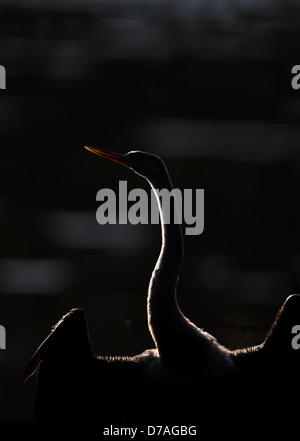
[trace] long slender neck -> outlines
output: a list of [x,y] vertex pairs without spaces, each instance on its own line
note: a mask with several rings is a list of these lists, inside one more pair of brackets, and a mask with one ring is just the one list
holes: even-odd
[[162,233],[162,243],[161,250],[150,281],[148,293],[148,325],[160,355],[163,351],[167,352],[175,332],[179,330],[180,326],[185,320],[178,306],[176,296],[176,286],[183,259],[183,242],[181,225],[174,222],[174,216],[172,216],[177,209],[177,205],[174,197],[170,197],[170,216],[165,212],[166,206],[162,202],[159,196],[159,191],[163,188],[170,192],[173,188],[170,178],[166,170],[165,176],[160,178],[159,185],[152,181],[150,183],[156,196],[159,207]]

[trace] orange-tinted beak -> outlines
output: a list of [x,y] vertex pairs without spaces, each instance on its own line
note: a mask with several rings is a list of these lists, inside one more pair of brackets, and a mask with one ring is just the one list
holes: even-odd
[[130,162],[126,154],[119,154],[110,152],[96,148],[85,146],[85,150],[86,149],[100,156],[111,160],[119,163],[128,167],[130,167]]

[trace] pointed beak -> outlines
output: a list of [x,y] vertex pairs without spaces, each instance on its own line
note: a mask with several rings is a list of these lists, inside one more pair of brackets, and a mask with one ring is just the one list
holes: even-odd
[[95,154],[105,158],[119,163],[126,166],[126,167],[130,167],[130,163],[129,159],[126,154],[119,154],[110,152],[96,148],[85,146],[85,148]]

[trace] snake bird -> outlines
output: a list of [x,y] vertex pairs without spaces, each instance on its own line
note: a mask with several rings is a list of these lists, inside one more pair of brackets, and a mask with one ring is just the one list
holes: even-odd
[[[291,345],[293,325],[300,324],[300,296],[296,294],[289,296],[279,310],[263,343],[243,349],[227,349],[211,335],[191,322],[183,313],[178,304],[176,291],[179,274],[183,263],[183,237],[181,225],[172,218],[169,222],[158,192],[162,189],[172,192],[173,187],[166,165],[159,156],[141,151],[131,151],[126,154],[113,153],[95,148],[85,148],[99,156],[124,165],[148,181],[156,196],[160,215],[162,238],[161,250],[150,279],[147,300],[148,326],[155,346],[134,356],[97,356],[93,354],[84,312],[81,308],[73,309],[58,322],[30,360],[23,377],[23,383],[38,370],[38,377],[35,410],[35,420],[49,422],[54,421],[80,424],[91,427],[98,427],[99,422],[112,421],[119,423],[161,421],[162,417],[167,421],[194,422],[217,430],[220,426],[210,421],[228,421],[239,418],[246,418],[252,408],[256,416],[272,405],[278,410],[280,406],[274,406],[278,395],[277,388],[281,381],[285,383],[285,387],[280,389],[282,393],[290,387],[300,367],[298,352]],[[176,198],[171,198],[171,210],[176,208]]]

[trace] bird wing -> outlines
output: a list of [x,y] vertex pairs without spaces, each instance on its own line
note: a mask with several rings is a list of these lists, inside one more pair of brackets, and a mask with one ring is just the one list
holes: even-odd
[[85,316],[83,310],[79,308],[77,308],[70,311],[60,319],[52,329],[51,332],[34,353],[27,366],[24,373],[22,383],[23,384],[36,372],[41,362],[45,358],[50,358],[54,354],[59,357],[64,355],[68,356],[73,351],[79,351],[83,344],[89,352],[92,353],[87,328]]

